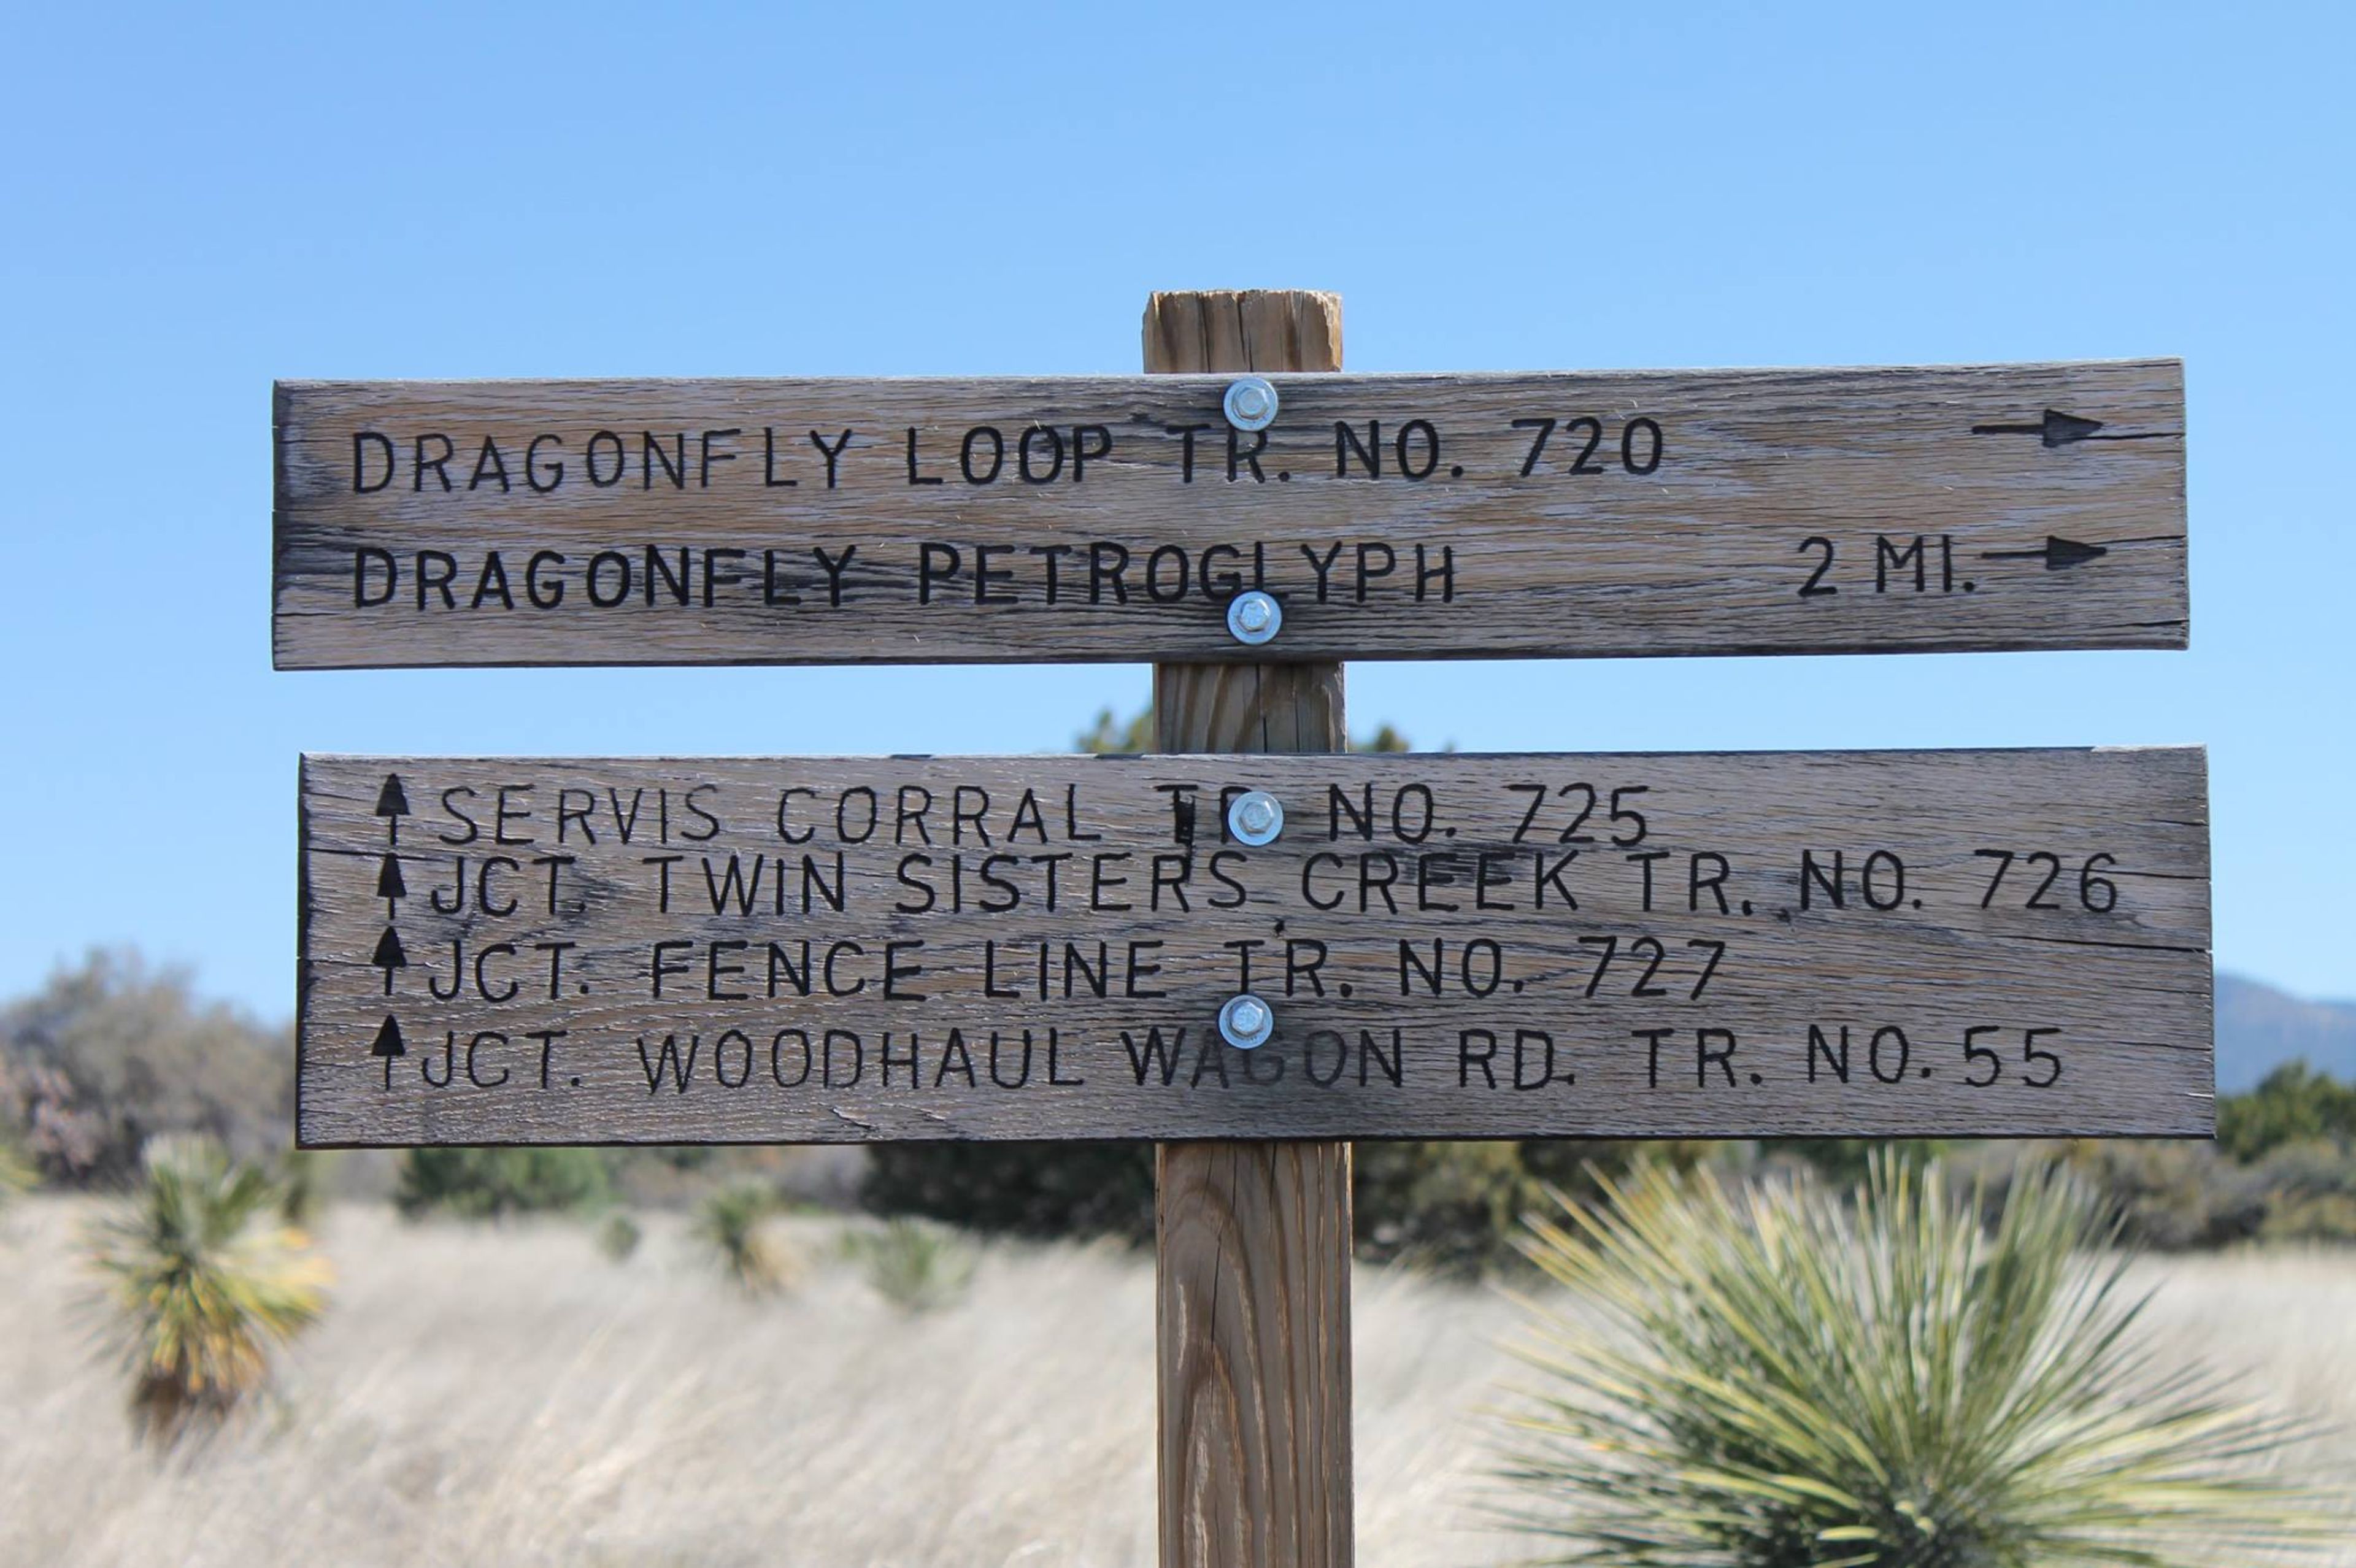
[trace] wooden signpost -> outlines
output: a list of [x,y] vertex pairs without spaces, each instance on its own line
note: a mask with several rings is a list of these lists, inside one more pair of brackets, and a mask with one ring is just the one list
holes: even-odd
[[1158,1140],[1161,1541],[1165,1564],[1344,1563],[1351,1560],[1348,1138],[1585,1136],[2206,1136],[2213,1120],[2205,766],[2199,750],[1340,756],[1342,657],[2177,646],[2187,630],[2180,373],[2172,362],[1921,370],[1344,378],[1337,302],[1326,294],[1158,294],[1147,312],[1144,379],[285,385],[279,390],[275,646],[281,667],[1156,658],[1154,757],[577,759],[305,758],[301,785],[300,1137],[306,1146],[1139,1138]]

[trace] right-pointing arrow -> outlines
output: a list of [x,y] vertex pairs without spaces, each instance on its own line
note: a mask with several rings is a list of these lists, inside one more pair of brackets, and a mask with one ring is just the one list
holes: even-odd
[[403,1038],[396,1019],[387,1014],[369,1049],[369,1054],[383,1061],[384,1088],[390,1090],[394,1061],[406,1053]]
[[2180,432],[2104,432],[2105,422],[2048,408],[2038,421],[1979,424],[1969,427],[1976,435],[2023,434],[2039,436],[2044,448],[2054,449],[2083,442],[2133,442],[2159,439]]
[[2038,421],[1981,424],[1971,427],[1974,434],[2034,434],[2040,436],[2044,446],[2053,448],[2087,439],[2103,428],[2103,422],[2048,408]]
[[2017,560],[2041,559],[2047,571],[2063,570],[2098,559],[2108,554],[2108,547],[2088,544],[2050,535],[2041,547],[2029,549],[1982,552],[1982,560]]
[[2103,428],[2104,421],[2076,416],[2050,408],[2043,412],[2040,432],[2042,444],[2049,448],[2058,447],[2091,437]]

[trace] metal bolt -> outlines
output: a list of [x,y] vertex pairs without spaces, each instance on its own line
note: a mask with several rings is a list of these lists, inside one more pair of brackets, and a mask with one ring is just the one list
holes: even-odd
[[1244,845],[1258,847],[1273,842],[1282,832],[1284,815],[1280,803],[1269,793],[1255,790],[1238,796],[1231,803],[1227,816],[1227,825],[1230,835]]
[[1237,1049],[1249,1051],[1265,1044],[1272,1036],[1274,1021],[1273,1011],[1268,1004],[1251,993],[1236,995],[1223,1006],[1218,1016],[1218,1025],[1223,1039]]
[[1282,612],[1279,602],[1267,592],[1258,590],[1250,590],[1239,593],[1230,600],[1226,612],[1227,624],[1232,635],[1239,642],[1248,645],[1258,645],[1271,641],[1282,627]]
[[1234,380],[1226,389],[1223,400],[1225,417],[1233,427],[1240,431],[1256,432],[1266,429],[1275,419],[1279,407],[1279,396],[1273,385],[1262,377],[1249,376]]

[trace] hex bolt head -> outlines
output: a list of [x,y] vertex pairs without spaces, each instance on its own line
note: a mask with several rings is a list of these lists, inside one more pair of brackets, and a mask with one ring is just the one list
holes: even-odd
[[1226,622],[1231,634],[1238,642],[1248,645],[1260,645],[1271,641],[1281,628],[1283,614],[1278,601],[1262,590],[1248,590],[1230,599],[1226,611]]
[[1272,1037],[1274,1023],[1273,1009],[1264,1001],[1249,992],[1231,997],[1222,1008],[1218,1016],[1218,1026],[1223,1039],[1237,1049],[1248,1051],[1258,1048]]
[[1266,429],[1275,419],[1279,407],[1279,396],[1272,383],[1258,376],[1247,376],[1237,379],[1227,388],[1223,399],[1223,411],[1228,422],[1239,431],[1255,432]]
[[1267,792],[1255,790],[1239,795],[1230,805],[1227,815],[1227,826],[1230,836],[1246,846],[1259,847],[1273,842],[1281,833],[1284,823],[1283,808],[1277,798]]

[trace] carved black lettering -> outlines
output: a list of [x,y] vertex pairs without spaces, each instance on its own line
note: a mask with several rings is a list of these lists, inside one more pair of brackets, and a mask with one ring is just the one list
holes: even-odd
[[[1001,432],[994,427],[985,425],[968,429],[961,441],[959,460],[961,475],[968,485],[986,485],[995,482],[1002,469],[1005,452],[1005,444]],[[986,440],[987,466],[977,465],[976,453],[984,448]]]

